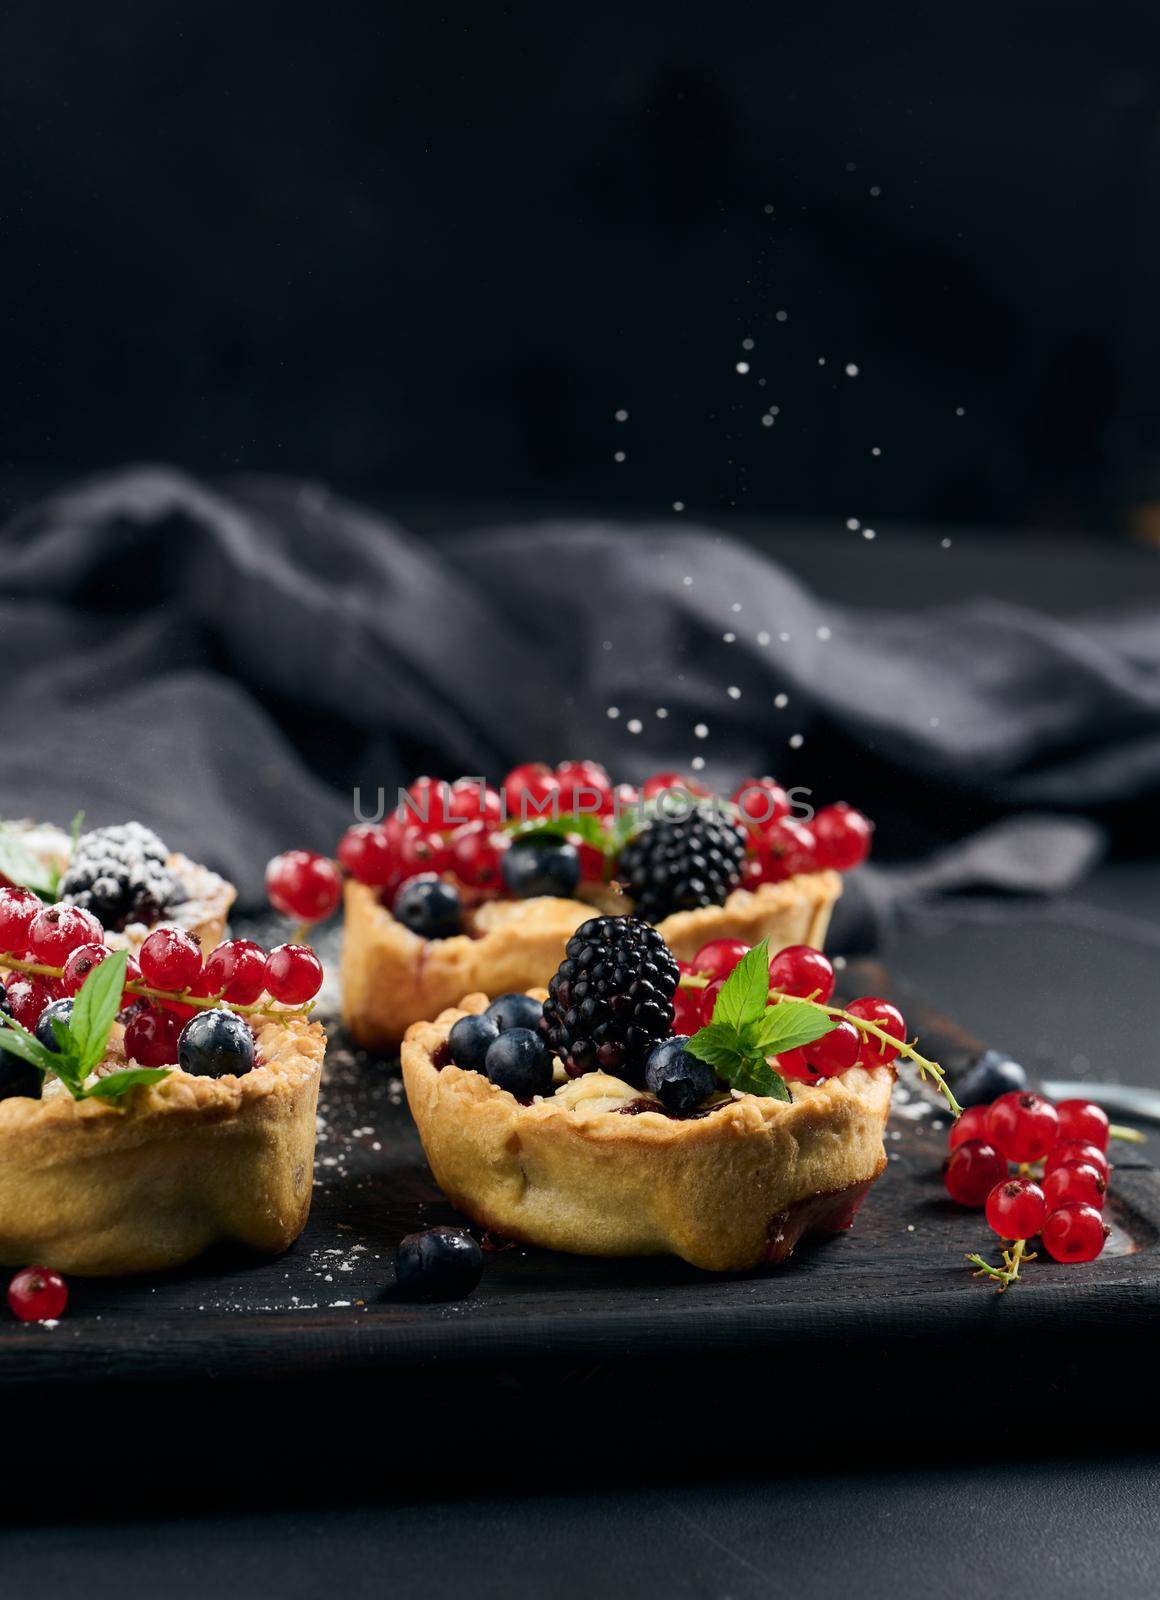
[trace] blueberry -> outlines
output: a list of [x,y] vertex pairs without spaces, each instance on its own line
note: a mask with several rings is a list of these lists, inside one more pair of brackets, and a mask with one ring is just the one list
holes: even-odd
[[673,1036],[654,1046],[647,1058],[645,1066],[645,1080],[648,1088],[667,1109],[679,1113],[691,1112],[714,1090],[716,1081],[713,1068],[686,1051],[687,1036]]
[[11,1012],[7,997],[7,990],[4,984],[0,982],[0,1012],[11,1017]]
[[35,1036],[44,1047],[53,1052],[59,1052],[59,1046],[53,1024],[54,1019],[67,1027],[73,1010],[74,1002],[72,998],[54,1000],[44,1007],[35,1025]]
[[516,898],[539,896],[569,897],[574,893],[580,881],[581,869],[579,854],[575,846],[564,840],[549,836],[515,841],[501,858],[501,873],[507,889]]
[[448,1037],[448,1045],[451,1061],[462,1069],[484,1072],[484,1061],[488,1048],[499,1036],[499,1029],[494,1019],[486,1013],[482,1015],[471,1015],[460,1018],[453,1026]]
[[250,1072],[254,1063],[254,1040],[247,1023],[234,1013],[224,1009],[201,1010],[184,1026],[178,1040],[178,1065],[187,1074],[217,1078],[230,1074],[240,1076]]
[[981,1053],[952,1084],[956,1098],[963,1107],[989,1103],[1003,1094],[1013,1090],[1024,1090],[1027,1085],[1027,1074],[1023,1067],[1000,1051],[991,1049]]
[[482,1276],[483,1254],[479,1243],[464,1230],[446,1225],[407,1235],[399,1243],[396,1254],[396,1281],[399,1289],[407,1298],[442,1300],[460,1299],[471,1293]]
[[424,874],[410,879],[402,885],[394,901],[393,916],[411,930],[426,939],[446,939],[462,932],[461,906],[458,891],[433,874]]
[[40,1099],[42,1091],[42,1078],[40,1072],[29,1063],[7,1052],[0,1054],[0,1101],[10,1098],[23,1098]]
[[523,993],[507,993],[494,999],[483,1014],[493,1020],[500,1033],[512,1028],[528,1029],[534,1032],[538,1030],[543,1013],[542,1003]]
[[503,1032],[488,1048],[485,1059],[485,1073],[492,1082],[522,1100],[530,1100],[533,1096],[547,1094],[551,1088],[553,1073],[552,1058],[547,1046],[539,1035],[528,1029],[516,1027]]

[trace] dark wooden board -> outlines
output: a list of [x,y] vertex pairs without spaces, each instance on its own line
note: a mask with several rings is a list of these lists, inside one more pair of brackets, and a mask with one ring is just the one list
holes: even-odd
[[[803,1246],[787,1265],[748,1276],[713,1277],[671,1260],[601,1261],[514,1247],[489,1252],[483,1284],[470,1299],[451,1305],[406,1305],[392,1296],[392,1250],[399,1237],[420,1226],[457,1219],[429,1177],[394,1064],[353,1051],[336,1035],[322,1095],[315,1198],[310,1224],[297,1246],[275,1262],[216,1255],[183,1272],[142,1280],[72,1281],[69,1311],[54,1329],[0,1318],[0,1382],[10,1394],[21,1385],[174,1382],[209,1377],[321,1382],[431,1363],[501,1366],[525,1361],[626,1362],[662,1351],[667,1361],[711,1348],[736,1354],[776,1351],[781,1359],[851,1340],[891,1343],[937,1335],[942,1348],[970,1348],[978,1340],[1024,1332],[1042,1341],[1150,1329],[1160,1308],[1160,1179],[1134,1148],[1120,1154],[1108,1215],[1115,1232],[1101,1260],[1083,1269],[1036,1261],[1021,1286],[1001,1297],[972,1277],[963,1255],[973,1249],[997,1256],[983,1218],[949,1203],[940,1183],[947,1119],[912,1088],[903,1088],[887,1134],[889,1165],[848,1234]],[[952,1069],[980,1046],[951,1025],[912,1006],[907,1017]]]

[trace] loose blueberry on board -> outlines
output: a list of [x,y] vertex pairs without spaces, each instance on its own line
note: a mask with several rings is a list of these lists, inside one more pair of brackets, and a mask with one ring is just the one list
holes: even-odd
[[485,1014],[464,1016],[453,1025],[447,1040],[450,1060],[462,1069],[483,1072],[485,1058],[489,1047],[499,1036],[499,1028],[491,1016]]
[[421,875],[404,882],[395,898],[393,908],[395,918],[417,935],[429,939],[447,939],[462,932],[461,902],[457,889],[434,875]]
[[552,1084],[553,1068],[551,1054],[540,1035],[525,1028],[510,1028],[498,1036],[488,1048],[485,1056],[484,1069],[490,1081],[520,1100],[531,1100],[534,1096],[548,1094]]
[[565,840],[552,837],[516,840],[504,854],[500,863],[500,871],[505,885],[513,897],[522,899],[539,896],[570,897],[575,891],[581,878],[581,866],[579,853],[574,845]]
[[500,996],[493,1000],[486,1009],[484,1015],[492,1020],[500,1033],[515,1027],[537,1031],[543,1012],[542,1003],[525,994],[512,992]]
[[242,1018],[227,1010],[202,1010],[184,1026],[178,1040],[177,1057],[180,1068],[191,1075],[219,1078],[226,1075],[240,1076],[250,1072],[254,1063],[254,1041],[248,1025]]
[[46,1321],[58,1319],[67,1305],[68,1289],[64,1280],[56,1271],[40,1266],[29,1266],[16,1273],[8,1287],[7,1298],[10,1309],[17,1318],[23,1321]]
[[407,1298],[437,1300],[453,1300],[467,1297],[479,1283],[483,1269],[483,1252],[478,1242],[464,1230],[447,1226],[440,1226],[405,1236],[399,1243],[396,1253],[396,1283],[401,1294]]
[[645,1084],[668,1110],[681,1114],[692,1112],[714,1089],[716,1080],[712,1067],[686,1052],[687,1038],[677,1035],[657,1044],[648,1055],[645,1066]]
[[988,1049],[980,1054],[954,1083],[955,1096],[963,1108],[988,1104],[1006,1093],[1026,1089],[1027,1075],[1024,1068],[1000,1050]]
[[38,1019],[34,1030],[36,1038],[46,1049],[58,1053],[60,1048],[53,1024],[55,1020],[67,1028],[75,1003],[71,997],[56,1000],[47,1005]]

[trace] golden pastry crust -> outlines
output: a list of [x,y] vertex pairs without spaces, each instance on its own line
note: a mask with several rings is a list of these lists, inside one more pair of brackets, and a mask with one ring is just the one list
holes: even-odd
[[13,1098],[0,1102],[0,1263],[17,1266],[33,1262],[78,1275],[130,1274],[177,1267],[222,1241],[273,1253],[287,1248],[304,1228],[312,1196],[316,1105],[326,1040],[321,1025],[299,1018],[268,1022],[256,1033],[263,1063],[242,1077],[194,1077],[175,1069],[162,1082],[130,1091],[123,1102],[75,1101],[65,1093],[49,1093],[40,1100]]
[[[578,926],[598,912],[589,903],[552,897],[484,902],[470,917],[474,932],[439,941],[426,941],[395,920],[372,888],[349,880],[345,889],[345,919],[342,964],[343,1021],[354,1040],[370,1049],[396,1045],[413,1022],[432,1018],[473,991],[496,994],[546,985],[562,959],[566,942]],[[673,954],[687,961],[712,938],[738,938],[751,945],[767,937],[773,950],[801,942],[821,948],[834,902],[842,890],[840,874],[824,870],[730,894],[723,906],[673,914],[657,926]]]
[[676,1121],[658,1110],[626,1115],[619,1108],[642,1099],[640,1091],[598,1072],[565,1083],[552,1094],[525,1106],[478,1073],[434,1064],[433,1057],[459,1016],[484,1010],[488,999],[477,993],[429,1022],[409,1027],[401,1052],[407,1098],[435,1178],[453,1204],[479,1225],[530,1244],[587,1255],[624,1256],[670,1253],[708,1271],[745,1270],[784,1256],[788,1220],[820,1200],[849,1194],[853,1203],[885,1167],[883,1136],[894,1078],[892,1067],[854,1068],[815,1087],[794,1083],[791,1104],[753,1096],[728,1099],[704,1116]]

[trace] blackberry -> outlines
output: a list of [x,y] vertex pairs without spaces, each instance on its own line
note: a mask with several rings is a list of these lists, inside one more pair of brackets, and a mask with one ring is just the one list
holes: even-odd
[[668,819],[659,817],[647,824],[621,851],[615,876],[634,904],[634,914],[654,924],[674,912],[724,904],[728,894],[740,884],[746,845],[744,830],[727,820],[694,810],[688,817]]
[[673,1020],[673,1000],[679,977],[677,962],[655,929],[632,917],[598,917],[583,923],[566,945],[566,957],[549,984],[549,999],[544,1003],[541,1031],[572,1077],[599,1069],[643,1087],[645,1061],[652,1047],[670,1033]]
[[99,829],[80,836],[69,867],[60,882],[60,899],[93,912],[106,930],[121,931],[130,923],[154,924],[186,896],[179,879],[166,866],[168,851],[157,835],[136,821]]

